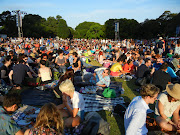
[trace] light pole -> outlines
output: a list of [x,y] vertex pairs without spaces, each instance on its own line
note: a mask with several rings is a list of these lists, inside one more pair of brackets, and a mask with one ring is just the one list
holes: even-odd
[[19,10],[13,10],[15,11],[11,11],[16,14],[16,24],[18,28],[18,36],[19,38],[23,37],[22,24],[22,18],[21,14],[28,14],[24,12]]

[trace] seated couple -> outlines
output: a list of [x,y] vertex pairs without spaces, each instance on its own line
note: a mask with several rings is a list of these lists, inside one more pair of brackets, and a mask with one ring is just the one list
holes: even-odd
[[122,65],[124,63],[124,59],[125,58],[121,57],[119,58],[118,58],[117,62],[114,64],[112,66],[110,70],[111,70],[111,74],[109,75],[114,76],[118,76],[123,75],[128,73],[133,74],[134,72],[134,68],[133,61],[130,59],[128,60],[126,64],[124,64],[123,68]]

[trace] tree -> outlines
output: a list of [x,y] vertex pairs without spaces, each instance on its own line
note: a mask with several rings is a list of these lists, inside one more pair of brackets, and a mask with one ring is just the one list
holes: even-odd
[[9,11],[4,11],[4,13],[3,11],[1,15],[0,13],[0,26],[2,26],[0,32],[0,33],[5,34],[6,34],[10,37],[16,36],[18,35],[17,32],[18,34],[16,23],[16,16],[11,14],[11,12]]
[[38,38],[42,36],[44,36],[45,30],[44,25],[43,27],[42,23],[44,20],[41,16],[37,15],[27,14],[29,15],[25,15],[23,19],[23,35],[26,37],[33,37]]
[[100,39],[104,38],[104,33],[102,29],[102,26],[99,24],[96,24],[92,25],[88,31],[87,30],[86,37],[88,39]]
[[58,20],[58,24],[57,33],[58,31],[57,36],[58,36],[62,38],[68,38],[70,35],[70,30],[67,25],[65,20],[64,19],[60,19]]
[[79,37],[76,38],[86,38],[86,34],[88,30],[89,30],[92,25],[97,24],[94,22],[85,22],[87,21],[84,22],[79,24],[75,29],[79,34]]

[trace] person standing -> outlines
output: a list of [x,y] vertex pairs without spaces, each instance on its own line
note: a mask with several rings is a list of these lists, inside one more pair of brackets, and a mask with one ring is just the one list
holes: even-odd
[[165,50],[165,43],[163,42],[163,38],[161,37],[159,37],[159,42],[157,43],[158,47],[159,54],[162,55],[162,54]]
[[148,104],[153,104],[157,98],[158,94],[160,90],[155,85],[151,84],[143,85],[140,92],[141,96],[138,96],[133,99],[130,104],[126,110],[124,117],[125,134],[128,135],[143,135],[147,134],[148,130],[146,127],[146,123],[147,111],[149,108]]

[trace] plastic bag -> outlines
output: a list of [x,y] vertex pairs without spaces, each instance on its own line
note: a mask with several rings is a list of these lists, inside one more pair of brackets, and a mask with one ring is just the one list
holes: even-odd
[[115,98],[116,97],[116,93],[114,89],[110,89],[109,87],[107,88],[105,88],[102,94],[104,97],[109,98]]

